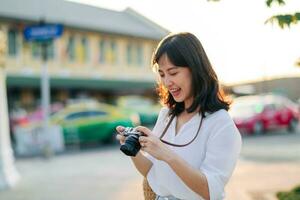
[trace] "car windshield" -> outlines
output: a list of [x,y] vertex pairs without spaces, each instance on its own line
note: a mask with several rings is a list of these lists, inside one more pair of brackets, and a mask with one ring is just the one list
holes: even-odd
[[128,99],[124,104],[124,106],[129,107],[144,106],[151,106],[152,104],[150,100],[144,99]]
[[255,102],[237,102],[239,103],[234,103],[231,108],[230,111],[233,116],[242,116],[247,117],[263,111],[263,104],[262,104],[258,102],[254,103]]
[[82,111],[84,112],[80,112],[72,113],[68,115],[67,115],[65,119],[67,120],[71,120],[83,118],[96,117],[103,116],[107,114],[106,112],[100,111]]

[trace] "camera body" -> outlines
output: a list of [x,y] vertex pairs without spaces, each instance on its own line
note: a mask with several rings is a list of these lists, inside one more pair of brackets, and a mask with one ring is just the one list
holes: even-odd
[[123,143],[120,147],[120,150],[125,154],[129,156],[136,156],[136,155],[141,148],[141,146],[139,142],[139,137],[144,134],[143,133],[138,131],[134,128],[130,127],[126,127],[122,133],[126,138],[124,144]]

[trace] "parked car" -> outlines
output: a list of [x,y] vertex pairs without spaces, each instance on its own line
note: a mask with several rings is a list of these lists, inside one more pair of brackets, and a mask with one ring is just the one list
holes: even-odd
[[286,97],[275,95],[267,94],[269,95],[258,95],[239,97],[234,100],[231,108],[229,112],[231,115],[237,127],[241,133],[254,134],[256,135],[264,133],[265,131],[272,130],[280,128],[287,128],[289,132],[294,132],[297,128],[300,116],[298,106]]
[[[31,126],[36,123],[40,123],[43,119],[43,114],[42,109],[43,108],[39,107],[37,109],[29,113],[23,109],[18,109],[17,113],[15,110],[10,113],[10,122],[12,134],[15,130],[15,127],[18,126],[24,127],[29,126]],[[63,104],[59,103],[52,103],[49,108],[50,112],[49,114],[52,115],[60,110],[64,107]]]
[[125,126],[134,126],[139,120],[137,114],[130,113],[130,115],[123,110],[119,108],[107,104],[92,102],[82,103],[72,104],[67,106],[60,111],[54,114],[51,118],[51,123],[61,125],[63,129],[63,133],[65,144],[76,143],[99,142],[97,141],[106,142],[112,142],[115,137],[115,130],[116,126],[120,125]]
[[123,96],[117,99],[117,105],[122,108],[128,111],[129,112],[135,112],[139,114],[140,121],[141,125],[154,125],[157,119],[160,109],[160,105],[155,103],[150,99],[140,96],[130,95],[132,96]]

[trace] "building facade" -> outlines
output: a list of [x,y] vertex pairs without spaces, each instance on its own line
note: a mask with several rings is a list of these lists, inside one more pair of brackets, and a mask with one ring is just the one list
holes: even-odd
[[40,83],[42,60],[41,43],[28,41],[24,37],[23,31],[26,27],[40,23],[53,24],[62,24],[64,28],[63,35],[59,38],[48,42],[47,49],[47,62],[50,79],[51,91],[51,101],[62,101],[80,96],[91,96],[100,100],[108,100],[113,96],[132,93],[141,94],[148,94],[154,91],[155,83],[155,77],[150,66],[150,62],[153,51],[159,40],[168,34],[167,30],[159,26],[131,9],[127,9],[123,11],[114,11],[86,5],[60,0],[48,0],[44,1],[34,0],[29,0],[25,2],[21,0],[2,0],[0,8],[0,25],[7,35],[7,56],[6,61],[8,97],[9,107],[20,106],[27,108],[36,107],[40,100]]
[[299,103],[300,97],[300,87],[297,87],[297,85],[300,85],[300,78],[298,77],[280,77],[282,78],[277,78],[271,79],[245,83],[225,86],[227,93],[233,94],[238,96],[241,95],[252,95],[259,94],[272,93],[280,95],[285,96],[294,101]]

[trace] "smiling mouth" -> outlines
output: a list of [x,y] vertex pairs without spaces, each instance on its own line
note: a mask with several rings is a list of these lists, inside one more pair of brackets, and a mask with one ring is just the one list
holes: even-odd
[[169,90],[172,95],[174,96],[178,96],[181,90],[180,88],[175,88],[177,89],[171,89]]

